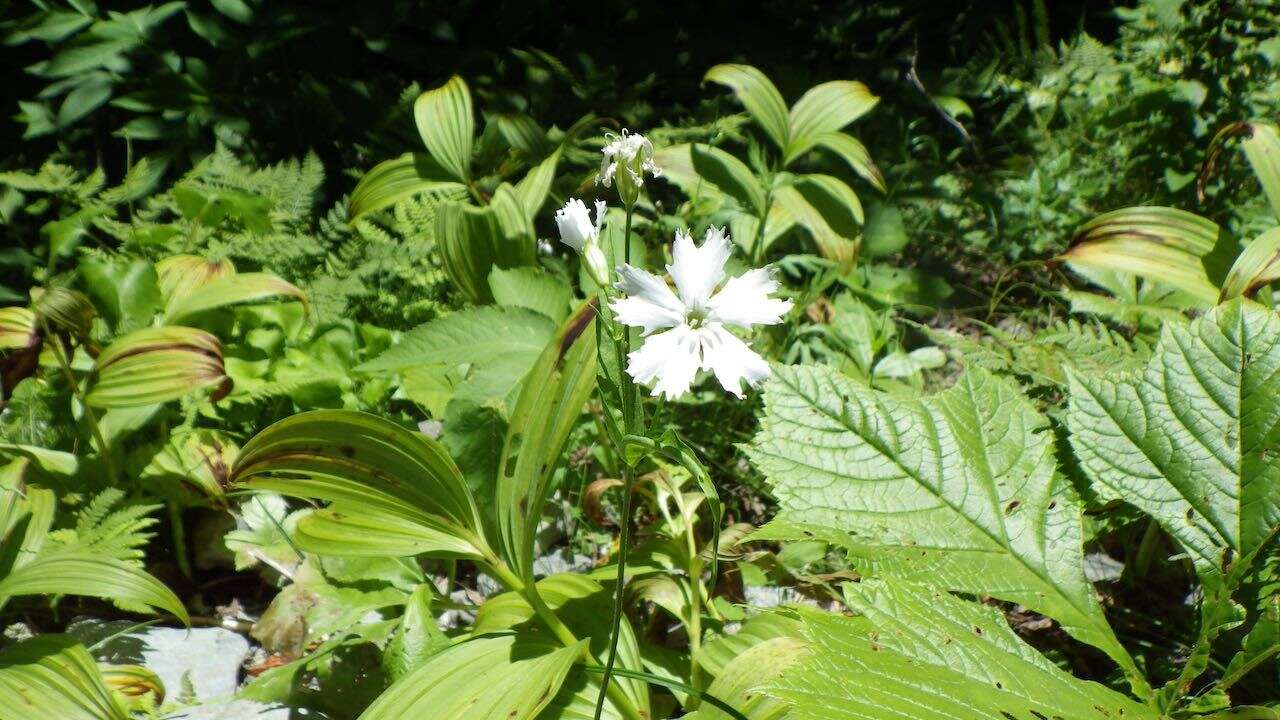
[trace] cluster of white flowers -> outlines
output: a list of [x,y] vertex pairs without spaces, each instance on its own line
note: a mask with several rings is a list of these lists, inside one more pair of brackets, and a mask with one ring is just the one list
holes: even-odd
[[[675,286],[674,292],[663,277],[625,263],[616,269],[619,280],[614,287],[624,295],[609,303],[618,323],[641,328],[646,342],[628,356],[627,372],[639,383],[652,387],[652,394],[674,399],[688,392],[700,370],[710,370],[726,391],[743,398],[743,383],[754,388],[771,375],[768,363],[728,329],[732,327],[747,329],[760,324],[777,324],[793,303],[769,297],[780,287],[770,268],[753,269],[726,281],[724,268],[732,249],[724,229],[710,228],[699,247],[687,232],[677,232],[672,251],[673,261],[666,269]],[[602,286],[607,286],[607,266],[599,241],[606,203],[597,200],[594,223],[584,202],[571,198],[555,217],[562,241],[581,255],[591,277]],[[623,131],[621,136],[612,136],[605,147],[599,180],[608,188],[622,170],[629,186],[636,189],[642,184],[644,171],[658,177],[661,170],[654,165],[652,146],[644,136]],[[627,202],[621,181],[619,191]]]

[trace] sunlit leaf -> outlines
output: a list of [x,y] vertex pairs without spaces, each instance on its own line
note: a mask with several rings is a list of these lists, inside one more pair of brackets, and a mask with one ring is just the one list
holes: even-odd
[[130,720],[131,716],[115,699],[105,684],[97,666],[87,650],[72,638],[60,635],[42,635],[18,643],[0,652],[0,696],[6,699],[0,703],[0,720]]
[[830,81],[811,87],[792,107],[789,114],[790,141],[785,155],[792,156],[791,148],[795,144],[817,136],[839,131],[874,108],[880,100],[863,83],[855,81]]
[[463,80],[455,75],[441,87],[422,93],[414,104],[414,117],[420,135],[429,152],[455,179],[466,183],[470,182],[472,148],[475,131],[473,110],[469,89]]
[[1280,228],[1272,228],[1250,241],[1231,267],[1223,284],[1219,300],[1224,302],[1239,296],[1251,297],[1260,289],[1280,278]]
[[759,70],[751,66],[739,64],[720,64],[711,68],[704,77],[703,82],[713,82],[729,87],[763,131],[774,141],[779,149],[785,148],[789,140],[789,123],[787,106],[774,84]]
[[465,185],[454,179],[444,167],[431,156],[425,153],[406,153],[400,157],[380,163],[363,176],[352,191],[348,204],[348,215],[352,224],[365,214],[392,206],[406,198],[426,192],[465,190]]
[[285,296],[298,300],[305,306],[309,305],[306,295],[294,285],[272,274],[263,272],[227,274],[194,289],[175,302],[171,302],[166,308],[165,322],[176,323],[202,312],[240,303],[257,301],[272,297]]
[[167,326],[136,331],[115,340],[98,355],[85,400],[91,405],[109,408],[137,407],[170,401],[210,387],[217,387],[215,399],[230,390],[230,381],[224,370],[221,343],[209,333],[188,327]]

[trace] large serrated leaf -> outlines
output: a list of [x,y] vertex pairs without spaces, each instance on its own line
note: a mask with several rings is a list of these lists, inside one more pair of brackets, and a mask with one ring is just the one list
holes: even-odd
[[1146,370],[1116,377],[1075,375],[1071,380],[1068,418],[1072,444],[1083,467],[1103,496],[1127,501],[1155,518],[1189,553],[1203,582],[1211,589],[1246,571],[1258,552],[1280,532],[1280,465],[1274,461],[1280,446],[1280,319],[1270,310],[1246,300],[1236,300],[1214,309],[1190,326],[1167,322]]
[[785,672],[781,680],[765,692],[792,705],[788,720],[917,720],[921,718],[947,718],[951,720],[1029,720],[1056,718],[1063,720],[1155,720],[1159,713],[1101,685],[1073,678],[1019,639],[999,610],[900,582],[867,580],[846,587],[846,601],[859,615],[851,618],[809,610],[800,611],[810,649],[808,658]]
[[1070,634],[1107,652],[1141,689],[1146,689],[1130,657],[1112,633],[1083,571],[1081,505],[1056,469],[1054,443],[1047,422],[1010,382],[973,368],[948,390],[924,399],[903,399],[874,391],[833,370],[819,367],[779,367],[765,391],[766,413],[749,455],[764,473],[781,506],[782,521],[834,528],[847,532],[852,556],[872,572],[890,574],[937,588],[992,596],[1024,605],[1056,619]]
[[407,332],[400,341],[377,357],[357,367],[360,372],[398,372],[421,366],[438,363],[457,364],[484,364],[499,356],[513,354],[538,356],[555,333],[555,324],[540,313],[521,307],[485,306],[461,310],[436,319]]

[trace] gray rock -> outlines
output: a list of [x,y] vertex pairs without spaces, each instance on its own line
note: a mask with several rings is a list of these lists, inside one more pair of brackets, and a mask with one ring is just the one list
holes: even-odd
[[141,664],[156,673],[163,682],[168,699],[177,699],[183,691],[183,676],[188,676],[197,701],[204,702],[220,699],[229,699],[238,687],[241,667],[250,650],[249,641],[241,635],[223,628],[176,628],[152,627],[130,630],[133,624],[128,621],[105,622],[90,618],[81,618],[68,625],[67,632],[88,646],[94,647],[93,654],[100,661],[121,664]]
[[165,716],[165,720],[291,720],[295,718],[318,718],[318,715],[308,715],[304,711],[265,705],[250,700],[235,700],[227,703],[212,703],[177,711]]

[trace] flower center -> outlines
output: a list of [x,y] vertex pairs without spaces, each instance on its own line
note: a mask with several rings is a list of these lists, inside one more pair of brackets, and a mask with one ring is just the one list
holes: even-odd
[[691,329],[697,329],[701,327],[706,323],[708,316],[708,311],[700,306],[695,306],[688,309],[686,313],[686,322]]

